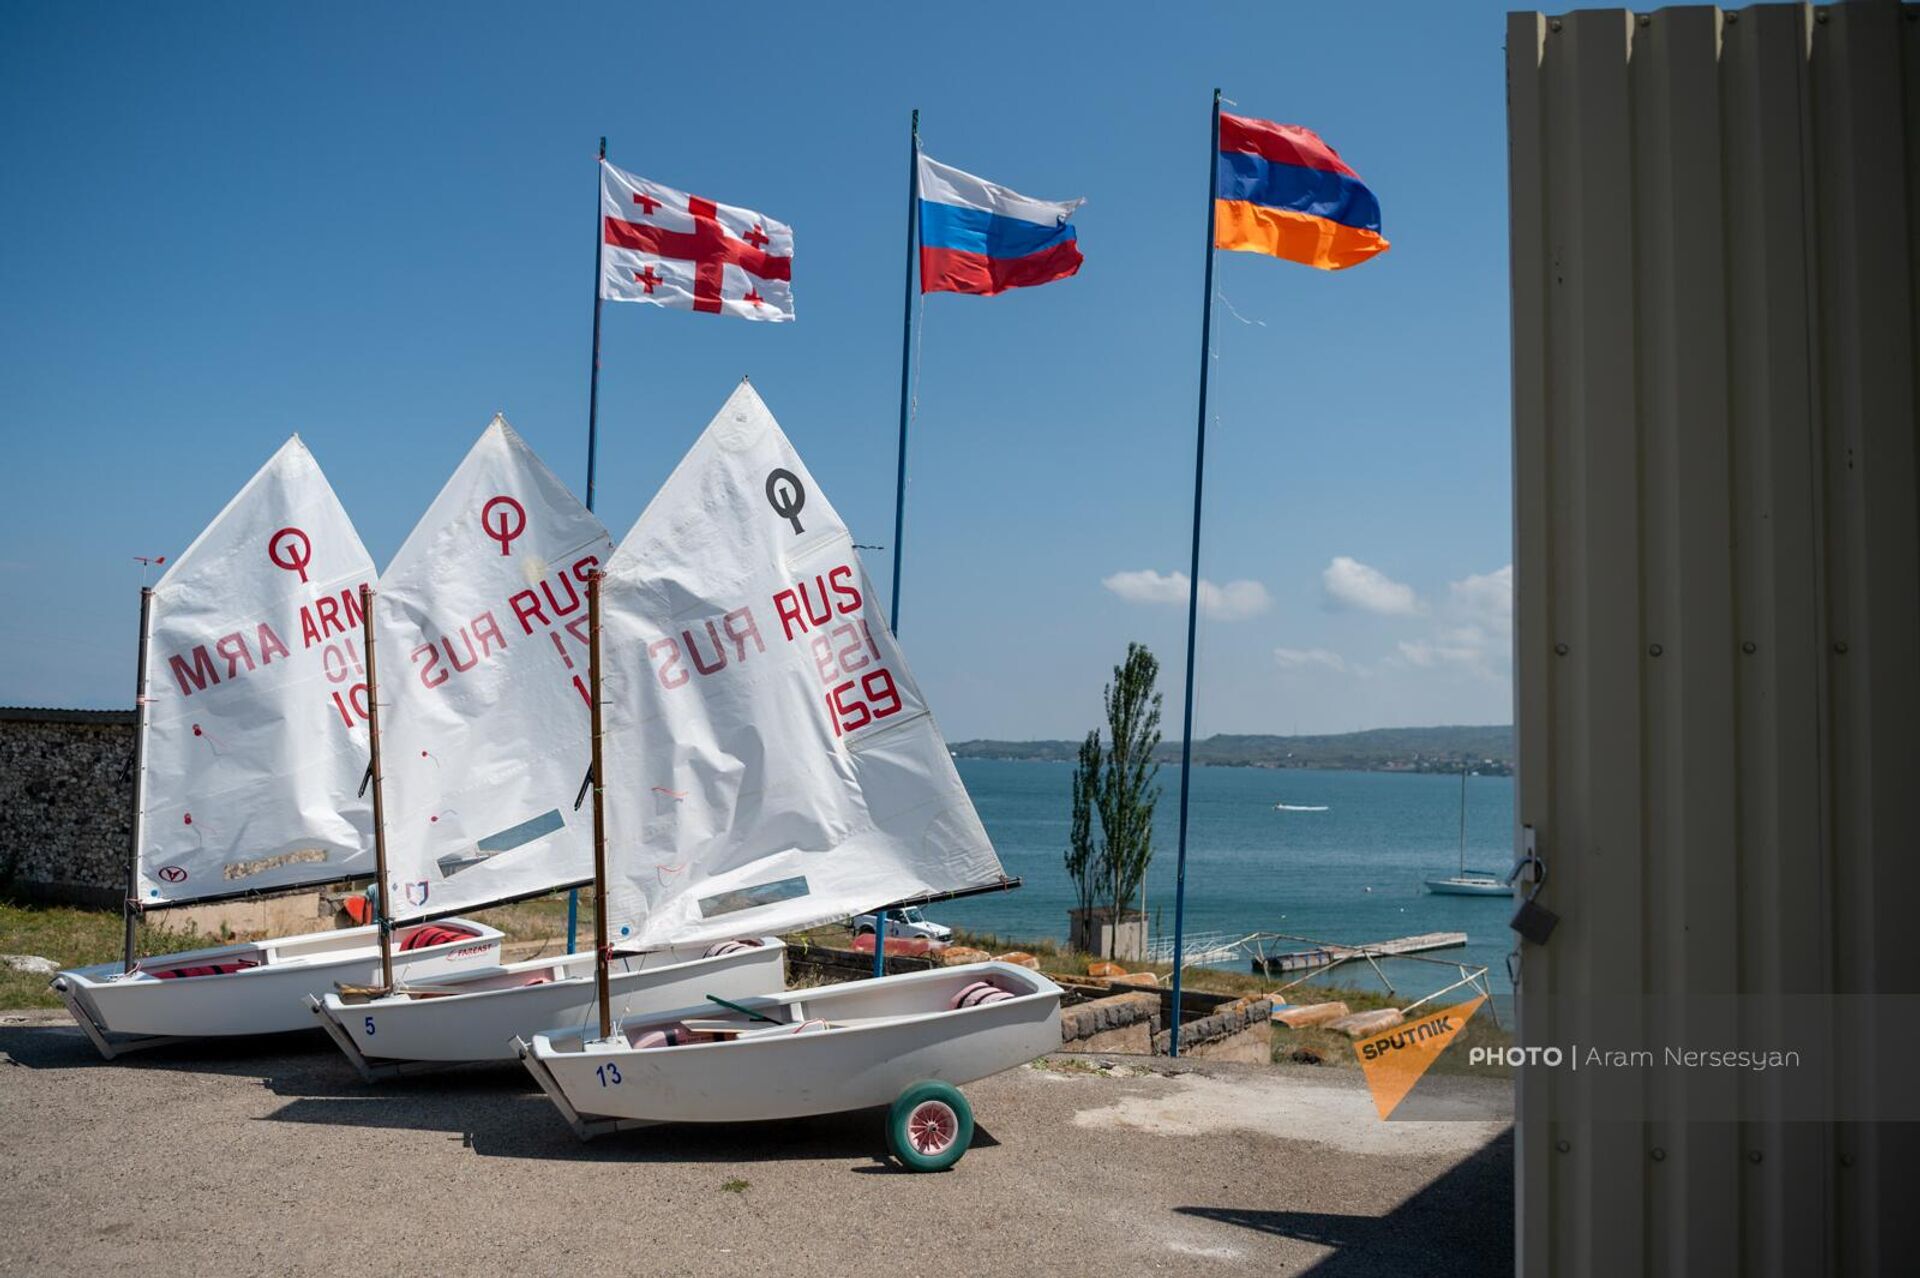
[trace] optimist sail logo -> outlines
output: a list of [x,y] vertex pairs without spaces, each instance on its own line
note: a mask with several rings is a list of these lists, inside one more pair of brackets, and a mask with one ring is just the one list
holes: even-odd
[[1483,995],[1355,1042],[1355,1050],[1381,1119],[1388,1118],[1486,1000]]
[[302,583],[308,583],[307,567],[311,563],[312,551],[310,538],[301,528],[288,526],[281,528],[272,534],[268,541],[267,551],[269,559],[275,566],[287,571],[297,572]]
[[511,543],[524,532],[526,524],[525,508],[514,498],[503,494],[492,498],[483,506],[480,517],[481,527],[487,536],[499,544],[501,556],[509,556]]

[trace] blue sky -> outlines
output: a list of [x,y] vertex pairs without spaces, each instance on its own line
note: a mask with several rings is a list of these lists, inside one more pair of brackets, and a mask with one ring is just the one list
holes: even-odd
[[1040,198],[1088,198],[1076,219],[1086,264],[1076,279],[994,298],[927,299],[900,638],[949,737],[1077,735],[1098,718],[1100,684],[1131,638],[1161,655],[1169,728],[1177,732],[1188,532],[1211,86],[1219,83],[1241,112],[1315,127],[1376,190],[1393,251],[1355,270],[1330,275],[1246,254],[1220,255],[1204,559],[1198,734],[1510,720],[1506,576],[1511,555],[1502,7],[1493,5],[1201,6],[1034,10],[1017,22],[887,6],[10,5],[0,10],[0,366],[0,703],[95,706],[130,704],[139,572],[131,555],[178,552],[290,432],[304,435],[382,566],[496,409],[568,480],[583,486],[597,137],[623,168],[793,225],[798,323],[783,326],[611,304],[605,313],[599,514],[620,537],[742,373],[750,374],[861,542],[891,544],[908,111],[917,105],[929,154]]

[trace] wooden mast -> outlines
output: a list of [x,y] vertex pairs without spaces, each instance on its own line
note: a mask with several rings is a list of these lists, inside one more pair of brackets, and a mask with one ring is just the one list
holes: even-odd
[[123,911],[124,918],[123,971],[130,974],[136,966],[136,928],[141,905],[139,899],[139,859],[144,820],[145,785],[144,750],[147,735],[149,698],[147,672],[153,589],[143,584],[141,591],[136,703],[136,730],[132,761],[133,777],[133,806]]
[[377,883],[376,909],[381,958],[382,992],[391,992],[393,985],[389,880],[385,840],[374,616],[374,591],[364,582],[360,588],[363,628],[363,647],[367,681],[369,746],[370,750],[369,776],[372,789],[372,814]]
[[602,715],[601,586],[605,572],[596,567],[588,576],[590,720],[591,746],[590,780],[592,799],[594,866],[596,977],[600,1038],[604,1040],[613,1037],[609,987],[609,949],[607,903],[607,870],[602,751],[603,719]]

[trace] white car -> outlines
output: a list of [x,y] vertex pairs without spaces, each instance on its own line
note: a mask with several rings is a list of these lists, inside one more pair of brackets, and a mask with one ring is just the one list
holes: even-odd
[[[917,906],[885,910],[888,938],[907,938],[920,937],[947,943],[953,937],[950,927],[927,920]],[[851,926],[855,936],[871,934],[875,931],[875,915],[870,913],[858,916],[852,920]]]

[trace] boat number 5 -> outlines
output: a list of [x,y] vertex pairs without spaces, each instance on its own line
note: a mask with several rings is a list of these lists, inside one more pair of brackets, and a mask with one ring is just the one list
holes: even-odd
[[596,1068],[596,1072],[602,1086],[617,1085],[622,1082],[622,1077],[616,1064],[610,1062]]
[[373,1036],[376,1032],[375,1024],[371,1016],[364,1017],[364,1031],[367,1036]]

